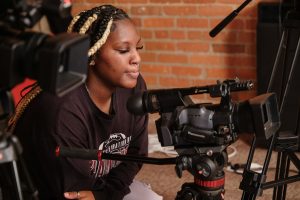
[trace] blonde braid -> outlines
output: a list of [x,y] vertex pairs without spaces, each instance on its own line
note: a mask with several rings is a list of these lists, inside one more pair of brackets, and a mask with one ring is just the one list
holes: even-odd
[[91,40],[90,44],[91,46],[87,53],[89,58],[89,65],[94,65],[95,62],[94,57],[96,53],[106,41],[112,29],[113,31],[113,22],[118,20],[125,19],[129,19],[129,16],[122,10],[115,7],[111,5],[101,5],[103,6],[96,7],[90,10],[85,10],[87,11],[82,12],[72,20],[68,28],[68,32],[76,32],[80,34],[89,34]]
[[90,48],[88,52],[88,56],[90,57],[96,53],[106,41],[110,33],[111,27],[113,23],[113,19],[111,16],[111,19],[110,19],[106,28],[101,38]]
[[98,17],[97,14],[94,14],[88,18],[84,24],[80,29],[79,33],[81,34],[85,34],[86,32],[92,24],[93,22],[97,20]]
[[73,27],[76,22],[78,21],[81,16],[79,15],[78,15],[74,17],[68,27],[67,32],[70,33],[73,31]]

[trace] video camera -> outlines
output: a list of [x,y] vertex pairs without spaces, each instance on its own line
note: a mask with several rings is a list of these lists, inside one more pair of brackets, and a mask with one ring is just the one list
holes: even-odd
[[[134,114],[138,114],[159,112],[161,116],[156,122],[156,126],[159,140],[162,146],[173,146],[177,149],[198,146],[204,147],[225,145],[226,146],[236,141],[239,133],[256,133],[257,137],[266,140],[280,127],[280,121],[278,113],[277,102],[275,94],[266,94],[241,102],[236,103],[231,100],[231,92],[237,91],[250,90],[253,86],[252,81],[248,81],[242,82],[237,79],[235,80],[226,80],[215,85],[211,85],[202,87],[180,88],[156,90],[149,90],[131,97],[128,101],[127,106],[128,110]],[[212,98],[221,97],[220,104],[205,103],[195,104],[188,95],[202,94],[207,92]]]
[[40,5],[36,7],[28,5],[23,1],[17,1],[17,3],[7,3],[7,7],[1,14],[3,20],[0,23],[0,61],[3,67],[0,68],[0,90],[9,90],[22,81],[27,77],[36,80],[43,89],[60,97],[80,84],[85,80],[86,68],[88,61],[87,53],[89,46],[89,37],[84,35],[63,33],[56,35],[51,35],[24,29],[31,27],[41,18],[42,13],[40,11],[44,4]]

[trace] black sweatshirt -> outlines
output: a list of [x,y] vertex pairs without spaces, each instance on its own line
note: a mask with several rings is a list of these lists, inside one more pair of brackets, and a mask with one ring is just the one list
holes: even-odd
[[148,134],[147,130],[148,116],[135,116],[128,112],[126,108],[127,99],[133,94],[146,89],[146,85],[142,77],[139,77],[137,86],[133,89],[127,89],[117,88],[113,95],[112,102],[112,109],[109,115],[100,111],[92,101],[84,85],[83,85],[61,98],[55,97],[45,92],[43,92],[31,102],[21,118],[18,122],[14,132],[19,138],[24,149],[23,157],[24,157],[34,182],[38,189],[41,199],[63,199],[63,192],[69,191],[92,190],[95,198],[100,200],[107,199],[121,199],[130,192],[129,186],[142,165],[134,162],[125,162],[105,160],[98,161],[55,157],[55,147],[59,145],[67,147],[71,147],[89,149],[99,149],[106,153],[135,155],[146,156],[148,148]]

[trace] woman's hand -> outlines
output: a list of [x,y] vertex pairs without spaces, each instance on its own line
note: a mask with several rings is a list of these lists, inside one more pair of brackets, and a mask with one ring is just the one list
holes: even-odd
[[72,199],[87,200],[95,200],[93,193],[90,191],[79,191],[75,192],[66,192],[64,193],[64,197],[67,199]]

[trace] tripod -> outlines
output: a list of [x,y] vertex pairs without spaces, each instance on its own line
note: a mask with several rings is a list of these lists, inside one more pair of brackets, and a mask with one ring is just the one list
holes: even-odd
[[[244,190],[242,199],[252,200],[261,195],[264,189],[274,188],[273,193],[273,200],[284,200],[286,196],[287,184],[295,182],[300,180],[300,162],[295,152],[299,151],[299,123],[300,97],[297,93],[300,84],[299,77],[295,76],[300,73],[299,63],[300,49],[300,2],[296,0],[294,2],[294,9],[289,12],[284,21],[282,38],[278,50],[270,80],[267,92],[275,92],[279,99],[281,123],[281,128],[278,133],[274,134],[269,141],[269,144],[264,165],[261,173],[257,173],[250,170],[250,166],[252,161],[256,144],[256,139],[254,138],[252,142],[246,166],[243,175],[243,179],[239,187]],[[275,181],[266,182],[266,175],[272,152],[274,149],[278,151]],[[290,162],[293,162],[298,171],[298,175],[293,176],[289,176]]]
[[[0,91],[0,154],[0,188],[1,190],[0,199],[14,199],[21,200],[25,199],[24,189],[26,193],[26,199],[31,199],[38,200],[38,193],[32,182],[22,157],[22,148],[19,142],[17,137],[13,136],[11,132],[7,131],[7,124],[9,113],[11,113],[13,107],[12,100],[10,93],[6,91]],[[24,178],[24,184],[22,185],[21,177]],[[19,174],[19,169],[23,173]]]

